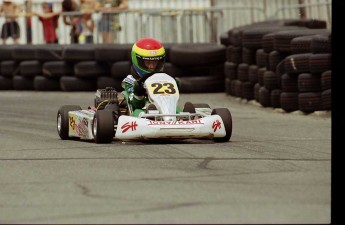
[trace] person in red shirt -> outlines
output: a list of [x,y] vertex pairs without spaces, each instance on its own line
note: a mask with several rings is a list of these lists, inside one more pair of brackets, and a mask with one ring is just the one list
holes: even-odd
[[42,23],[44,35],[44,39],[47,44],[51,44],[58,43],[58,39],[57,35],[56,30],[58,26],[58,22],[59,16],[61,12],[53,12],[53,8],[51,3],[43,2],[42,4],[43,14],[37,13],[34,12],[33,15],[36,15]]

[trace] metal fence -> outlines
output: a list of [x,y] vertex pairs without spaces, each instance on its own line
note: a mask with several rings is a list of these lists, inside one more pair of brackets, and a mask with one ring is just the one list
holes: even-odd
[[[181,43],[185,42],[189,43],[200,42],[219,42],[219,38],[222,33],[236,27],[261,21],[273,19],[314,19],[325,20],[331,29],[332,16],[331,5],[331,0],[168,0],[129,0],[129,9],[117,12],[107,13],[107,17],[110,23],[114,25],[117,16],[121,27],[121,31],[113,31],[113,43],[133,43],[138,39],[145,36],[152,36],[164,42]],[[69,36],[71,27],[63,23],[62,16],[67,15],[71,15],[71,13],[63,13],[60,15],[57,32],[60,44],[71,44]],[[37,17],[31,17],[32,25],[31,29],[32,33],[31,44],[40,44],[44,43],[42,26]],[[27,23],[25,13],[17,18],[21,31],[20,43],[24,44],[28,43]],[[98,22],[103,14],[95,13],[91,16],[95,23],[95,29],[93,33],[94,43],[103,43],[102,37],[99,29]],[[54,3],[54,10],[61,10],[61,2],[58,1]],[[41,10],[39,3],[35,3],[32,8],[37,11]],[[4,18],[0,15],[0,25],[4,23]],[[74,15],[82,15],[78,12],[73,12]],[[10,39],[7,43],[11,43]]]

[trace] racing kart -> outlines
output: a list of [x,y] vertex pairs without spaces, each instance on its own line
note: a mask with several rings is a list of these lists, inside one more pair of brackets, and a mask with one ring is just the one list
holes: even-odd
[[57,130],[61,139],[70,139],[74,137],[89,140],[93,140],[97,143],[111,143],[114,139],[123,141],[149,139],[188,139],[192,138],[199,139],[212,139],[216,142],[226,142],[230,140],[232,133],[232,117],[228,108],[217,108],[211,109],[209,105],[204,103],[194,104],[190,102],[185,103],[183,109],[178,106],[179,94],[178,86],[174,78],[165,73],[156,73],[148,77],[142,77],[138,82],[142,84],[146,91],[147,95],[146,99],[147,103],[142,109],[133,110],[130,101],[129,94],[125,91],[118,93],[114,88],[108,87],[104,89],[98,89],[95,94],[94,105],[84,109],[77,105],[65,105],[60,107],[57,114]]

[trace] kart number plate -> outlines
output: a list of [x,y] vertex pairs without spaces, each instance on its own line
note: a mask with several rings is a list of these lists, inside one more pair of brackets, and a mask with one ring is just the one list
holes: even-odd
[[174,83],[166,82],[154,82],[149,84],[149,90],[152,94],[157,95],[173,95],[177,93],[176,89],[177,89],[176,85]]

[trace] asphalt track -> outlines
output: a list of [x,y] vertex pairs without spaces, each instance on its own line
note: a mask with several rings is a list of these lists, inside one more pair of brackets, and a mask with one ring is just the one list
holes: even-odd
[[209,140],[191,140],[160,142],[127,142],[115,141],[110,144],[99,145],[89,141],[70,140],[66,141],[60,140],[56,130],[56,114],[59,107],[65,104],[76,104],[84,108],[93,103],[93,93],[39,92],[0,91],[0,223],[6,224],[17,223],[48,223],[52,224],[71,223],[155,224],[238,223],[286,223],[331,223],[331,118],[329,113],[306,115],[299,113],[283,113],[279,111],[240,101],[223,93],[211,94],[182,94],[180,102],[208,103],[212,108],[229,107],[233,118],[233,133],[230,143],[214,143]]

